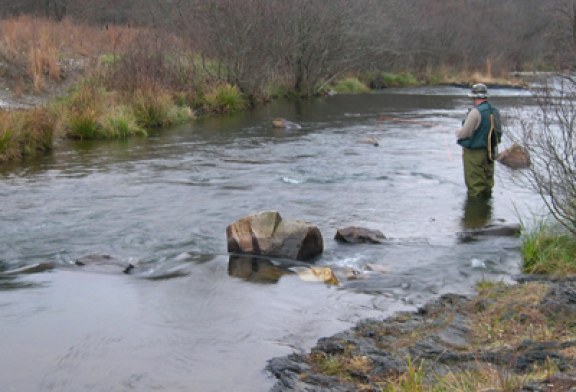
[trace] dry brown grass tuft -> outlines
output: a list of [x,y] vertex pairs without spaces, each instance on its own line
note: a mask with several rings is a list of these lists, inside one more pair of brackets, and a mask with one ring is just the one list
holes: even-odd
[[513,286],[499,285],[490,286],[479,290],[479,297],[469,304],[471,323],[473,327],[473,336],[478,344],[494,347],[512,347],[527,339],[537,341],[543,341],[558,338],[563,334],[564,326],[554,324],[544,313],[541,303],[548,289],[547,285],[539,283],[530,283]]

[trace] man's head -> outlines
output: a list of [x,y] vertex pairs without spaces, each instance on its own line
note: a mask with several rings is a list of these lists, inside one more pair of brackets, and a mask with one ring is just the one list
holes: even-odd
[[488,91],[486,85],[482,84],[483,83],[473,84],[471,91],[468,95],[469,97],[474,98],[475,102],[477,100],[486,100],[488,97]]

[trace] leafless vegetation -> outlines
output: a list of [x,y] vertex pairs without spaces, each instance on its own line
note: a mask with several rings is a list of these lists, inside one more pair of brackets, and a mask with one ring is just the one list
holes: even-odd
[[536,114],[525,115],[520,117],[518,130],[514,136],[521,145],[527,150],[531,162],[523,177],[530,186],[541,195],[551,214],[567,229],[576,236],[576,84],[576,80],[570,77],[562,77],[554,80],[544,88],[535,92],[538,102]]

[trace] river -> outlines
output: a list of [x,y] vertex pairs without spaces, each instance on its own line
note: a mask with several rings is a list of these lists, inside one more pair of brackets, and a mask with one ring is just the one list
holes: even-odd
[[[367,317],[383,318],[399,310],[410,310],[446,292],[472,293],[478,279],[505,280],[520,270],[519,238],[490,238],[462,243],[456,234],[468,227],[491,222],[529,222],[533,214],[543,212],[539,197],[517,182],[518,173],[497,164],[493,201],[481,208],[467,203],[459,148],[453,136],[470,102],[464,89],[445,87],[393,90],[363,95],[340,95],[296,102],[274,102],[247,113],[206,119],[154,133],[147,138],[105,142],[60,142],[51,156],[6,167],[0,171],[0,269],[8,270],[38,263],[67,266],[77,258],[92,254],[108,254],[123,260],[138,260],[150,273],[138,276],[57,268],[44,272],[0,277],[0,382],[2,391],[267,391],[275,381],[263,370],[269,358],[311,348],[318,338],[336,333]],[[266,210],[278,210],[285,219],[306,220],[320,227],[326,249],[315,265],[364,270],[367,264],[377,264],[387,269],[388,273],[365,273],[366,279],[343,280],[339,287],[301,280],[297,275],[282,276],[277,282],[254,281],[229,275],[225,227],[243,216]],[[390,240],[381,245],[342,245],[333,240],[336,229],[352,225],[381,230]],[[523,90],[494,90],[491,100],[506,116],[531,107],[532,99]],[[279,116],[303,125],[299,130],[272,129],[270,120]],[[161,279],[163,271],[181,271],[183,276]],[[358,142],[365,137],[377,138],[379,147]]]

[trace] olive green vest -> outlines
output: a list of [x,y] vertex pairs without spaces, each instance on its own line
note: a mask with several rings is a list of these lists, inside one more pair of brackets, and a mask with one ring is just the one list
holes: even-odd
[[499,143],[501,139],[501,134],[502,134],[500,122],[500,112],[488,102],[483,102],[475,107],[480,113],[481,117],[481,121],[479,126],[471,137],[458,140],[458,144],[466,148],[475,150],[480,149],[486,149],[488,146],[488,140],[491,128],[491,114],[494,114],[494,124],[495,138],[492,143],[495,145]]

